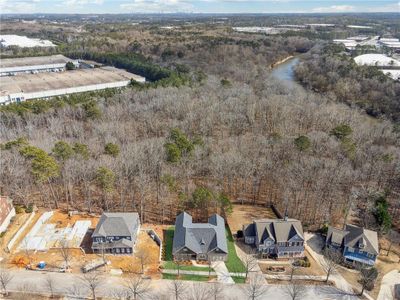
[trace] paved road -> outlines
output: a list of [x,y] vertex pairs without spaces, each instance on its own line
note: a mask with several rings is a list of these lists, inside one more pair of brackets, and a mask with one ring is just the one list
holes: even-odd
[[391,300],[394,298],[393,295],[393,289],[395,284],[400,284],[400,271],[398,270],[394,270],[384,275],[382,279],[381,286],[377,300]]
[[[81,299],[89,294],[88,290],[83,286],[82,281],[79,276],[72,274],[55,273],[21,270],[10,271],[14,277],[9,286],[9,290],[27,291],[44,293],[49,291],[46,285],[46,279],[50,276],[53,281],[56,293],[66,295],[68,299]],[[300,299],[307,300],[323,299],[325,300],[332,299],[345,300],[350,299],[354,300],[359,298],[353,296],[350,298],[347,294],[333,287],[325,286],[306,286],[304,296]],[[123,280],[119,277],[111,276],[107,276],[99,287],[97,292],[98,296],[109,297],[115,297],[115,292],[123,288]],[[224,285],[223,288],[224,299],[233,300],[237,300],[248,299],[246,289],[249,285],[239,284],[235,284],[228,287]],[[285,300],[290,300],[284,287],[280,285],[264,285],[265,292],[258,300],[276,299]],[[172,295],[170,289],[173,281],[165,280],[152,280],[150,283],[151,293],[159,298],[163,295]],[[183,281],[185,289],[185,295],[182,299],[187,299],[192,298],[195,291],[203,291],[211,287],[213,283],[207,283]]]

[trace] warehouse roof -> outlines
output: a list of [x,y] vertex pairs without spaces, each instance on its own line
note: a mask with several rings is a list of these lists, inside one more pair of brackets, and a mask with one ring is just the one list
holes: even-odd
[[59,72],[56,73],[50,72],[34,74],[24,74],[16,76],[9,76],[1,77],[0,84],[0,96],[3,96],[16,93],[30,93],[62,89],[91,85],[110,83],[120,81],[129,81],[131,78],[142,83],[145,79],[138,75],[130,73],[124,70],[111,67],[101,67],[103,68],[85,69],[79,69],[71,71]]
[[50,56],[28,57],[15,58],[11,58],[1,59],[0,62],[0,68],[18,67],[25,66],[49,65],[52,64],[65,64],[70,61],[73,61],[73,59],[68,58],[63,55],[52,55]]
[[400,61],[397,60],[391,57],[387,56],[383,54],[364,54],[358,56],[354,58],[354,61],[359,65],[381,66],[400,66]]

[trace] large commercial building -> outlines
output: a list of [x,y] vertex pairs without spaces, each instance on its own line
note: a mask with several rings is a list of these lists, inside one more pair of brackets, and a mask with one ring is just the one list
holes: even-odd
[[15,35],[0,35],[0,47],[2,47],[6,48],[12,46],[16,46],[24,48],[41,47],[54,47],[57,45],[54,45],[51,41],[47,40],[40,39],[34,38],[29,38],[25,36]]
[[74,67],[79,67],[79,62],[76,60],[70,59],[62,55],[53,55],[51,56],[29,57],[18,58],[2,59],[0,61],[0,76],[12,76],[22,74],[28,74],[26,73],[35,74],[41,72],[58,72],[65,71],[67,62],[71,62],[76,66]]
[[45,98],[82,92],[92,91],[126,86],[130,83],[131,79],[141,83],[145,82],[145,78],[128,72],[124,70],[118,69],[111,67],[101,67],[103,68],[83,69],[61,72],[46,72],[35,74],[23,74],[16,76],[6,76],[0,78],[0,104],[7,104],[15,102],[20,102],[31,99]]

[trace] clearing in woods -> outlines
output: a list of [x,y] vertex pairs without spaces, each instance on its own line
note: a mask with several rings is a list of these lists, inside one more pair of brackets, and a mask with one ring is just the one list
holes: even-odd
[[235,235],[238,230],[242,230],[243,225],[251,223],[256,219],[277,218],[276,214],[273,211],[270,207],[261,206],[257,205],[248,205],[234,204],[233,209],[231,214],[227,216],[227,221],[233,235]]

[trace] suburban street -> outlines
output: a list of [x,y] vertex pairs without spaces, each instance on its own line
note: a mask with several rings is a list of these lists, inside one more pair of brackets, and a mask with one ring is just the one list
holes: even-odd
[[[34,271],[20,270],[11,270],[14,279],[10,282],[8,289],[11,291],[21,291],[43,293],[48,293],[49,291],[46,281],[50,276],[53,280],[54,290],[56,294],[63,294],[69,299],[82,299],[90,295],[88,289],[84,287],[83,283],[79,276],[73,274],[63,273],[50,273]],[[323,286],[307,286],[304,297],[300,298],[305,300],[320,299],[340,299],[344,300],[359,299],[355,296],[349,295],[333,287]],[[123,279],[109,275],[103,279],[101,284],[98,289],[98,296],[109,297],[115,297],[117,291],[123,289]],[[225,299],[247,299],[246,288],[247,285],[239,284],[225,284],[223,291]],[[170,289],[172,281],[168,280],[152,280],[150,285],[151,287],[151,295],[157,299],[164,295],[171,295]],[[282,285],[265,285],[265,293],[259,299],[290,299]],[[185,286],[186,295],[190,296],[190,292],[194,290],[193,286],[197,284],[206,288],[212,284],[208,283],[196,283],[188,281],[182,281]]]

